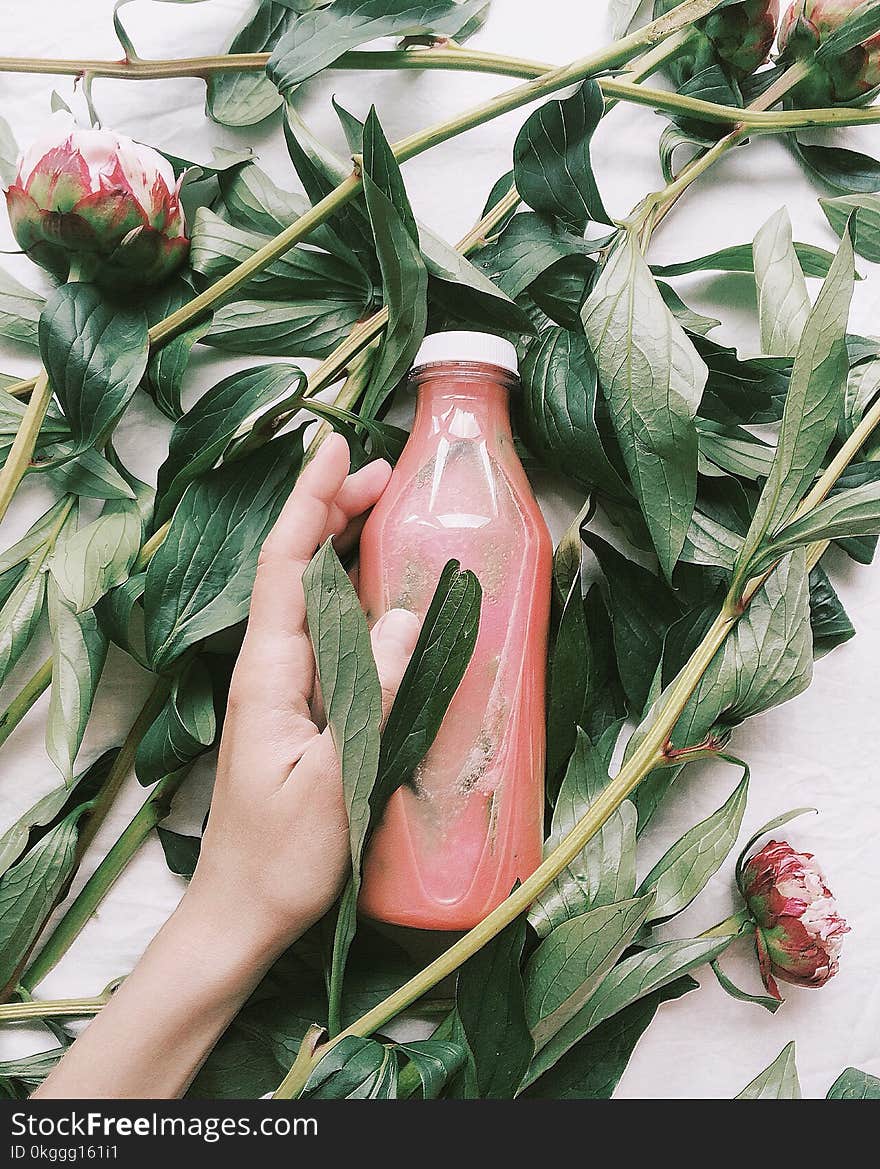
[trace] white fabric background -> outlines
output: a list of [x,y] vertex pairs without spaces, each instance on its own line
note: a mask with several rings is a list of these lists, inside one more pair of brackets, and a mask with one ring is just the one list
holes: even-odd
[[[838,556],[833,563],[835,582],[858,630],[858,637],[818,665],[813,687],[795,702],[754,720],[734,738],[734,749],[752,764],[753,781],[743,834],[781,811],[808,803],[821,811],[785,829],[792,843],[817,854],[850,925],[839,976],[821,992],[790,989],[788,1001],[775,1017],[726,997],[707,970],[700,991],[662,1008],[621,1081],[618,1097],[730,1098],[794,1037],[805,1096],[821,1097],[845,1065],[880,1073],[880,929],[876,869],[880,806],[877,783],[880,567],[863,569]],[[699,183],[658,232],[651,254],[660,263],[743,242],[784,202],[790,209],[797,238],[834,246],[813,187],[781,143],[764,139],[738,151]],[[128,868],[66,958],[39,988],[41,998],[92,994],[130,968],[182,893],[182,883],[165,868],[158,840],[152,839]],[[275,121],[235,133],[204,119],[202,82],[192,80],[140,82],[97,80],[93,93],[104,124],[187,157],[209,159],[211,145],[253,146],[262,163],[282,185],[294,180]],[[339,74],[305,87],[305,111],[319,133],[342,145],[329,94],[361,116],[375,100],[386,132],[392,140],[462,109],[514,82],[462,73]],[[491,183],[509,167],[512,139],[525,114],[517,112],[407,164],[404,174],[418,215],[453,241],[476,220]],[[608,40],[605,0],[496,0],[488,25],[471,43],[505,53],[561,64]],[[112,31],[113,0],[7,0],[0,8],[0,54],[117,58],[121,54]],[[250,0],[216,0],[180,6],[136,0],[122,14],[142,57],[166,57],[224,51]],[[621,106],[601,126],[595,145],[595,164],[609,209],[622,216],[643,193],[661,184],[655,143],[664,123],[649,111]],[[0,830],[58,780],[43,750],[45,696],[10,740],[0,758]],[[640,860],[643,873],[682,831],[720,805],[739,777],[729,767],[692,766],[657,818]],[[81,760],[121,741],[148,690],[149,678],[121,654],[112,651]],[[719,337],[754,352],[757,342],[753,296],[747,276],[686,278],[677,285],[694,307],[725,318]],[[25,144],[45,123],[53,88],[85,115],[69,78],[0,75],[0,112]],[[140,397],[117,431],[121,456],[142,476],[152,476],[164,451],[168,423]],[[697,933],[732,911],[732,863],[728,863],[695,905],[673,924],[676,936]],[[82,867],[77,890],[139,805],[144,794],[132,778]],[[212,769],[206,763],[180,795],[172,823],[195,831],[205,807]],[[857,286],[851,325],[854,331],[876,333],[880,273],[861,260],[867,280]],[[252,364],[252,358],[226,358],[200,351],[187,387],[189,401],[230,370]],[[48,504],[43,488],[29,481],[3,529],[4,547]],[[44,1033],[3,1028],[0,1059],[52,1044]],[[540,494],[557,535],[578,499],[546,486]],[[724,962],[730,974],[757,988],[753,962],[744,948]],[[33,357],[6,345],[0,352],[0,370],[31,372]],[[8,688],[10,696],[45,656],[45,644],[32,647]],[[34,287],[39,279],[32,265],[17,257],[3,257],[3,264]],[[880,154],[880,130],[863,129],[849,138]],[[2,215],[0,248],[14,247]]]

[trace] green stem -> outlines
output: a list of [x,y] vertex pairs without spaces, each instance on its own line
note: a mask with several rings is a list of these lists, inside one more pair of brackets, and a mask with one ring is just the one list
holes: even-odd
[[4,465],[0,471],[0,523],[4,517],[15,493],[30,464],[36,444],[52,395],[48,375],[42,370],[35,381],[33,390],[17,433]]
[[118,877],[152,831],[168,814],[172,799],[186,776],[189,769],[183,768],[159,782],[68,909],[46,943],[21,976],[20,984],[29,992],[40,983],[57,964],[75,940]]
[[739,934],[741,927],[751,919],[751,914],[747,907],[744,907],[714,927],[702,932],[699,936],[703,938],[724,937],[733,937]]
[[52,679],[52,661],[49,659],[44,662],[0,716],[0,747],[4,744],[9,736],[49,686]]
[[108,1003],[120,980],[113,980],[100,995],[92,997],[41,1001],[32,999],[20,1002],[10,1003],[0,1005],[0,1023],[78,1017],[97,1014]]

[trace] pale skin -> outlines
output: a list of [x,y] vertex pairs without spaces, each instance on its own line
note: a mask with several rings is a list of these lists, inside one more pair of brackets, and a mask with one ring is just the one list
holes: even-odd
[[[363,516],[381,496],[390,476],[390,466],[380,459],[349,475],[349,454],[344,438],[331,434],[301,476],[261,552],[246,635],[233,676],[209,819],[196,872],[180,903],[125,982],[34,1094],[34,1098],[176,1098],[185,1092],[208,1053],[276,958],[330,908],[343,887],[349,866],[348,824],[335,749],[328,729],[319,727],[315,705],[315,664],[307,629],[302,574],[317,547],[332,535],[340,552],[355,545]],[[418,618],[403,610],[391,610],[371,631],[386,716],[419,633]]]

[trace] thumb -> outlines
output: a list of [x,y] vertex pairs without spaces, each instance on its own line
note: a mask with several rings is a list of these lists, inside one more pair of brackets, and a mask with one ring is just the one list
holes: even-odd
[[383,724],[389,713],[420,632],[420,621],[414,614],[404,609],[396,608],[385,613],[371,630],[371,642],[382,692]]

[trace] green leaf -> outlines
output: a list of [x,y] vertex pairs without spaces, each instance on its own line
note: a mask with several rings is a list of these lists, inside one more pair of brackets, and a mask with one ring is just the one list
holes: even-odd
[[[548,795],[552,800],[558,789],[560,775],[574,749],[577,731],[585,709],[591,650],[580,578],[580,560],[578,556],[577,570],[565,599],[548,656],[546,775]],[[578,535],[578,553],[580,549],[580,539]]]
[[[707,271],[716,271],[738,273],[750,273],[755,271],[753,244],[743,244],[730,246],[690,260],[662,265],[651,265],[651,271],[656,276],[665,278]],[[803,274],[809,277],[825,278],[835,255],[824,248],[809,244],[796,242],[792,245]]]
[[841,1100],[871,1100],[880,1099],[880,1078],[874,1076],[855,1068],[850,1067],[844,1070],[828,1091],[826,1099]]
[[456,1010],[474,1060],[477,1091],[480,1099],[511,1099],[515,1095],[532,1057],[534,1046],[526,1018],[524,989],[520,963],[525,937],[525,917],[516,919],[472,956],[459,970],[456,992]]
[[738,1094],[734,1099],[753,1100],[767,1099],[780,1100],[802,1099],[795,1061],[795,1044],[791,1041],[780,1053],[776,1060],[763,1071]]
[[395,1050],[370,1039],[348,1036],[330,1049],[313,1070],[302,1091],[299,1099],[395,1099],[397,1094],[398,1066]]
[[682,548],[694,508],[697,482],[697,438],[693,421],[707,376],[706,366],[666,306],[633,236],[628,233],[613,251],[583,309],[584,326],[598,366],[600,380],[625,461],[665,575],[669,578]]
[[38,345],[38,329],[40,317],[46,302],[42,296],[25,287],[2,269],[0,269],[0,336],[34,347]]
[[794,134],[789,139],[797,155],[810,171],[836,190],[850,194],[880,192],[880,163],[870,155],[844,148],[801,142]]
[[362,301],[346,298],[329,298],[298,301],[241,300],[224,305],[216,312],[209,332],[203,339],[205,344],[235,353],[304,358],[324,358],[346,339],[354,326],[364,315],[365,307]]
[[170,695],[161,711],[138,745],[135,763],[137,778],[142,785],[149,785],[177,771],[188,764],[213,745],[217,733],[213,688],[210,672],[197,658],[175,680]]
[[[264,170],[254,163],[249,163],[239,168],[223,172],[220,176],[220,187],[225,210],[231,222],[239,227],[269,235],[277,234],[289,226],[310,208],[309,200],[301,194],[287,191],[279,187]],[[320,238],[321,234],[320,228],[310,238],[314,243]]]
[[361,880],[361,860],[370,820],[370,798],[378,773],[382,708],[381,689],[371,647],[369,631],[356,593],[329,540],[316,554],[303,575],[308,623],[327,718],[340,766],[345,803],[348,814],[352,871],[341,901],[337,917],[330,977],[330,1019],[332,1031],[338,1029],[346,961],[356,928],[356,906]]
[[795,356],[811,310],[811,304],[804,275],[793,246],[791,222],[787,210],[783,207],[764,224],[755,237],[753,247],[760,327],[761,352],[772,355]]
[[157,832],[169,870],[176,875],[182,876],[189,880],[192,876],[199,857],[201,842],[201,838],[181,834],[167,829],[159,825]]
[[[210,117],[219,124],[236,127],[253,125],[263,120],[281,106],[282,100],[275,86],[263,72],[240,72],[212,72],[208,78],[206,107]],[[297,16],[287,4],[265,2],[235,37],[228,50],[229,54],[248,53],[259,53],[274,49],[279,40]]]
[[818,659],[838,646],[851,639],[855,634],[855,630],[829,578],[821,566],[817,565],[810,573],[810,618],[814,657]]
[[285,364],[267,364],[232,373],[206,392],[175,424],[169,443],[168,456],[158,470],[156,516],[155,521],[158,526],[171,515],[189,484],[196,480],[221,459],[235,436],[262,415],[276,402],[305,389],[306,375],[296,366]]
[[375,825],[391,793],[409,781],[433,742],[473,654],[479,628],[482,591],[477,577],[470,571],[461,572],[458,561],[450,561],[444,568],[421,627],[418,639],[407,666],[382,734],[377,776],[370,797],[370,819]]
[[709,939],[699,938],[670,941],[636,952],[616,965],[582,1008],[551,1040],[537,1055],[530,1066],[524,1086],[530,1085],[549,1069],[576,1043],[592,1030],[632,1004],[718,956],[730,943],[730,937]]
[[718,810],[686,832],[660,859],[640,885],[638,894],[643,895],[653,891],[656,899],[648,915],[648,921],[654,923],[663,922],[686,908],[702,890],[718,869],[736,843],[746,805],[748,790],[748,768],[744,777],[727,801]]
[[363,181],[365,198],[382,275],[383,299],[389,311],[389,318],[380,352],[373,366],[362,409],[367,416],[373,416],[387,396],[409,368],[423,338],[427,322],[427,272],[419,250],[418,231],[404,188],[398,165],[383,134],[374,110],[370,110],[364,129]]
[[497,240],[480,249],[474,259],[475,266],[481,271],[509,297],[516,298],[543,273],[560,260],[573,256],[586,256],[598,249],[603,241],[589,243],[544,217],[531,211],[514,215]]
[[874,0],[868,0],[848,12],[834,30],[827,36],[823,37],[820,46],[816,49],[815,58],[817,62],[831,62],[839,56],[860,45],[880,29],[880,12]]
[[[540,937],[544,938],[556,927],[567,920],[612,903],[622,903],[634,896],[636,881],[636,858],[635,849],[636,813],[631,801],[624,801],[587,844],[579,855],[533,902],[527,919]],[[582,730],[578,730],[576,743],[555,804],[550,835],[545,845],[545,853],[549,854],[578,822],[600,795],[609,782],[607,761]]]
[[74,762],[83,738],[106,657],[108,642],[92,610],[77,614],[63,596],[50,575],[47,586],[49,624],[52,641],[52,681],[46,735],[46,746],[49,756],[68,781],[72,776]]
[[0,684],[6,679],[29,644],[38,626],[43,610],[46,587],[46,575],[42,568],[43,556],[37,555],[27,567],[0,610]]
[[383,36],[407,36],[431,32],[453,36],[460,31],[484,8],[486,0],[463,0],[462,4],[450,0],[336,0],[330,7],[307,13],[295,19],[275,48],[267,67],[268,75],[280,91],[284,93],[330,65],[346,51]]
[[[180,394],[184,377],[188,368],[193,347],[211,329],[213,313],[201,314],[195,324],[171,339],[150,354],[143,385],[161,411],[173,421],[182,413]],[[191,286],[181,279],[166,282],[150,298],[147,308],[149,323],[153,324],[169,316],[193,299],[195,293]]]
[[[812,648],[809,618],[809,589],[804,553],[796,552],[782,561],[773,571],[708,668],[673,732],[672,743],[681,748],[700,744],[716,723],[729,727],[795,697],[807,687],[812,677]],[[664,654],[663,681],[667,686],[689,653],[682,649],[676,654],[670,649],[669,661]]]
[[10,1098],[27,1099],[35,1088],[42,1083],[64,1054],[66,1047],[61,1046],[18,1059],[0,1061],[0,1096],[6,1095]]
[[6,120],[0,117],[0,184],[7,188],[14,182],[17,175],[17,159],[19,152],[14,136]]
[[756,563],[770,562],[787,551],[813,542],[880,533],[880,481],[874,481],[838,492],[813,508],[801,518],[781,528],[768,545],[765,553]]
[[641,0],[610,0],[608,15],[611,22],[612,39],[620,39],[628,32],[641,4]]
[[21,959],[26,955],[40,928],[66,884],[73,868],[77,829],[78,812],[74,812],[47,834],[13,867],[6,872],[0,881],[0,981],[5,986],[17,971]]
[[618,498],[629,498],[631,494],[606,454],[596,420],[598,389],[596,368],[584,337],[565,329],[553,327],[546,330],[527,344],[520,366],[523,394],[519,404],[523,436],[530,450],[552,469],[560,471],[587,489],[596,488]]
[[648,570],[628,559],[598,536],[588,532],[583,539],[596,557],[608,585],[615,649],[621,681],[633,711],[638,715],[643,710],[662,651],[664,638],[670,625],[680,616],[680,607],[664,583]]
[[140,551],[143,531],[140,513],[133,502],[123,501],[116,504],[110,504],[102,516],[59,542],[50,564],[51,575],[65,602],[77,614],[90,610],[103,595],[126,580]]
[[425,1100],[438,1098],[446,1082],[454,1077],[464,1065],[467,1055],[465,1048],[458,1043],[433,1039],[414,1041],[398,1044],[398,1051],[409,1058],[410,1062],[417,1071],[422,1085],[422,1095]]
[[[119,586],[113,589],[99,601],[96,610],[99,621],[110,641],[119,646],[145,668],[149,668],[145,648],[142,611],[138,606],[145,590],[146,572],[131,577]],[[140,615],[140,621],[135,621],[136,613]]]
[[148,354],[147,322],[143,312],[122,309],[106,302],[91,284],[74,283],[62,286],[51,297],[41,318],[39,329],[41,356],[79,450],[94,444],[116,421],[132,397],[145,370]]
[[549,101],[529,116],[517,136],[514,146],[514,175],[517,188],[524,201],[536,211],[554,216],[574,231],[582,234],[588,222],[597,221],[610,225],[611,221],[604,207],[593,173],[590,157],[590,140],[604,113],[604,99],[596,82],[588,78],[569,98]]
[[723,424],[698,417],[697,424],[700,455],[728,474],[752,480],[768,477],[771,469],[776,448],[753,435],[742,427]]
[[602,906],[582,915],[569,918],[554,927],[530,957],[526,971],[526,1015],[538,1051],[576,1015],[636,935],[651,907],[653,894]]
[[147,656],[154,671],[166,672],[189,646],[246,618],[259,550],[290,490],[302,455],[302,436],[299,432],[276,440],[246,458],[214,470],[188,486],[172,518],[168,533],[152,558],[147,571],[144,596]]
[[[356,299],[366,306],[373,291],[365,272],[347,261],[315,248],[293,247],[244,284],[240,290],[249,297],[283,300],[315,300],[325,296],[331,299]],[[243,229],[227,222],[208,208],[199,208],[193,225],[190,258],[193,270],[203,278],[203,284],[212,283],[245,261],[271,240],[272,236]]]
[[768,534],[788,520],[822,462],[837,428],[848,371],[848,361],[845,341],[847,320],[853,288],[853,253],[848,234],[842,241],[833,265],[810,314],[796,353],[772,470],[764,486],[738,562],[738,571],[741,579],[748,575],[753,558]]
[[698,986],[690,977],[684,977],[637,1001],[591,1031],[564,1055],[523,1094],[526,1098],[563,1099],[610,1099],[640,1038],[653,1019],[660,1004],[679,997]]
[[880,262],[880,196],[873,194],[854,194],[818,200],[832,228],[839,236],[843,237],[848,223],[852,222],[851,231],[853,247],[857,254],[872,262]]
[[130,485],[114,466],[94,448],[86,448],[73,458],[68,459],[49,473],[60,492],[91,498],[111,500],[133,500],[134,493]]
[[724,992],[737,1001],[749,1003],[760,1006],[773,1015],[783,1004],[782,1000],[763,994],[758,995],[752,994],[741,989],[723,972],[717,960],[709,964],[720,986]]

